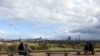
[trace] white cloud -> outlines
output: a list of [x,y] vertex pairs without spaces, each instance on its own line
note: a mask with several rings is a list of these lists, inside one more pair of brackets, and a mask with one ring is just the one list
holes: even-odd
[[[4,30],[0,30],[0,39],[16,39],[20,38],[24,37],[27,38],[28,36],[23,35],[16,33],[12,33]],[[24,39],[25,38],[23,38],[23,39]]]
[[2,35],[8,32],[5,32],[7,31],[2,30],[0,30],[0,34]]
[[[94,6],[93,4],[94,4],[93,2],[89,2],[90,0],[89,1],[83,0],[75,0],[77,1],[71,0],[61,0],[63,1],[59,0],[61,1],[57,0],[59,1],[53,0],[55,1],[51,0],[38,0],[40,1],[34,0],[28,0],[30,1],[24,0],[19,0],[15,1],[11,0],[7,1],[7,0],[2,1],[4,0],[0,1],[3,2],[1,5],[0,11],[2,12],[0,16],[3,18],[4,17],[16,19],[29,20],[37,21],[37,23],[40,19],[42,22],[49,21],[52,23],[56,22],[55,23],[59,22],[63,23],[64,22],[71,21],[68,19],[75,20],[76,20],[78,17],[79,22],[81,20],[85,21],[83,20],[89,18],[87,17],[91,17],[93,16],[92,14],[94,14],[95,10],[98,12],[96,9],[100,9],[99,8]],[[75,17],[76,19],[74,19]],[[93,10],[93,13],[92,12]]]
[[10,34],[9,33],[3,30],[0,30],[0,37],[1,39],[6,37]]
[[[5,18],[15,20],[30,21],[34,24],[34,23],[37,24],[41,25],[41,24],[45,25],[43,24],[56,24],[65,25],[61,27],[63,27],[67,28],[66,25],[71,25],[70,29],[71,27],[72,31],[74,26],[75,28],[73,29],[78,28],[76,29],[83,28],[87,28],[87,26],[91,27],[95,25],[99,24],[100,20],[100,1],[98,0],[15,0],[17,1],[11,0],[0,0],[0,18],[1,20]],[[69,29],[65,29],[68,30],[69,33]],[[59,29],[58,31],[60,31]]]

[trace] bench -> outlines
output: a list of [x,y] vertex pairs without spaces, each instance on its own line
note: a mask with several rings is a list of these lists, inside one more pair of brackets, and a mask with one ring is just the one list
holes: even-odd
[[[17,53],[13,53],[7,56],[16,56],[14,55],[24,56],[24,55],[20,55]],[[30,55],[25,55],[27,56],[33,56],[29,54]]]
[[[8,52],[8,56],[10,56],[19,55],[18,53],[19,52],[9,51]],[[31,52],[25,51],[19,51],[22,52],[26,52],[26,55],[25,56],[31,56],[30,53]],[[21,56],[22,56],[24,55],[20,55]]]
[[0,52],[0,55],[7,54],[8,56],[12,56],[12,54],[8,52]]
[[64,54],[64,56],[68,56],[69,53],[65,52],[46,52],[47,56],[50,56],[52,54]]
[[84,52],[88,52],[89,52],[90,55],[90,52],[93,52],[92,53],[93,56],[95,53],[95,51],[81,51],[76,51],[78,56],[79,54],[80,56],[81,52],[83,52],[85,53],[83,54],[87,54]]

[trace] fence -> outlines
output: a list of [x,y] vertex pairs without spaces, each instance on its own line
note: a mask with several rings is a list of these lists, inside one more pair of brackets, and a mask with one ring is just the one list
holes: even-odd
[[[26,52],[27,53],[26,56],[29,56],[30,53],[34,53],[41,52],[72,52],[83,51],[81,50],[35,50],[31,52],[25,51],[20,51],[21,52]],[[10,51],[11,50],[7,51],[0,51],[0,55],[5,54],[7,54],[9,56],[19,55],[18,54],[19,51]],[[94,52],[100,52],[100,50],[96,51]]]

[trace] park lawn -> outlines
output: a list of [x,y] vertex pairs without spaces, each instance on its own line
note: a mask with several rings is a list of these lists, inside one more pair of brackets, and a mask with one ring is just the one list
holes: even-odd
[[[71,48],[61,48],[61,47],[49,47],[49,49],[48,50],[76,50]],[[95,48],[95,50],[100,50],[100,48]],[[83,50],[83,49],[79,49],[79,50]],[[77,49],[78,50],[78,49]]]
[[55,47],[51,47],[47,50],[73,50],[71,48],[67,48]]
[[95,48],[95,50],[100,50],[100,48]]

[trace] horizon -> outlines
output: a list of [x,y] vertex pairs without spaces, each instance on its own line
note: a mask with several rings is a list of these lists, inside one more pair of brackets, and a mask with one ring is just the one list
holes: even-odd
[[92,40],[90,39],[96,40],[100,39],[100,7],[100,1],[98,0],[15,0],[0,0],[0,39],[17,39],[21,38],[25,39],[30,38],[38,38],[40,37],[50,39],[56,39],[54,38],[61,39],[67,39],[67,37],[71,36],[73,40],[74,39],[79,38],[80,35],[81,39]]

